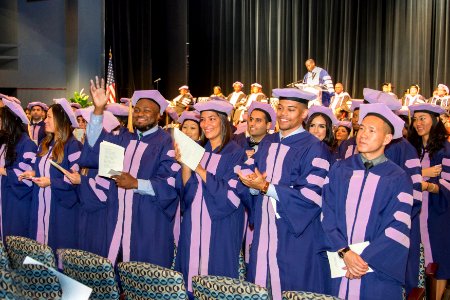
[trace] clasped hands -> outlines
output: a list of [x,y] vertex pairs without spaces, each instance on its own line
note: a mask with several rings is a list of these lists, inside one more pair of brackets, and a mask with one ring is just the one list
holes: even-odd
[[256,167],[254,173],[248,174],[249,175],[244,175],[241,170],[238,173],[239,178],[243,184],[250,188],[252,188],[261,191],[265,186],[267,181],[266,180],[267,175],[266,172],[262,173],[257,169]]
[[345,277],[349,279],[360,279],[362,276],[366,274],[369,268],[368,264],[361,258],[361,256],[351,250],[350,250],[344,254],[344,258],[343,259],[346,266],[344,269],[347,270]]

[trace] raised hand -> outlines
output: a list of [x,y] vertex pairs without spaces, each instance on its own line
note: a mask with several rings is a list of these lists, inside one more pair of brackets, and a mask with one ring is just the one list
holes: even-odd
[[94,110],[94,114],[98,114],[98,115],[102,114],[105,107],[108,101],[109,97],[109,91],[105,91],[105,80],[102,78],[100,81],[97,75],[95,78],[95,83],[91,78],[90,83],[90,91],[93,99],[93,103],[95,108]]

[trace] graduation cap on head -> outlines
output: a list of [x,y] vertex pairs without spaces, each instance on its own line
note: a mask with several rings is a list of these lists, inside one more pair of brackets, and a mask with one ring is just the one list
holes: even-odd
[[395,98],[391,95],[387,93],[381,91],[368,88],[364,88],[363,91],[364,98],[367,102],[372,104],[377,103],[382,103],[389,107],[392,110],[397,110],[401,109],[401,103]]
[[352,99],[352,101],[351,105],[350,110],[353,112],[358,109],[359,109],[360,105],[364,103],[364,101],[362,100]]
[[260,88],[262,88],[262,85],[258,83],[254,83],[250,85],[252,86],[250,87],[255,87],[253,86]]
[[180,89],[177,90],[183,90],[181,89],[189,90],[189,86],[185,85],[182,86],[178,88]]
[[129,107],[122,104],[116,103],[111,103],[106,105],[106,111],[108,111],[117,116],[128,116],[129,114]]
[[242,83],[238,81],[237,81],[235,82],[234,82],[232,86],[234,87],[236,85],[240,86],[242,89],[244,87],[243,83]]
[[61,106],[68,117],[71,123],[72,127],[77,128],[79,127],[78,123],[71,104],[76,104],[80,105],[77,103],[70,103],[64,98],[61,98],[57,99],[53,99],[54,103],[57,104],[61,105]]
[[272,90],[273,95],[281,100],[287,100],[296,101],[307,105],[309,101],[312,101],[316,99],[316,95],[296,88],[278,88]]
[[277,118],[276,113],[270,104],[260,102],[256,101],[253,101],[250,106],[248,110],[248,116],[252,116],[251,115],[254,109],[265,111],[264,112],[270,117],[269,122],[271,122],[271,126],[270,130],[274,130],[275,128]]
[[6,98],[2,98],[2,100],[3,104],[11,110],[13,114],[20,118],[21,122],[25,124],[29,124],[29,121],[24,110],[23,109],[20,104],[14,101],[11,101]]
[[308,120],[313,114],[318,113],[320,113],[326,115],[331,121],[333,126],[336,126],[338,123],[339,122],[333,112],[330,108],[319,105],[314,105],[310,107],[308,111]]
[[448,95],[449,91],[449,90],[448,86],[447,86],[443,84],[440,84],[439,83],[438,88],[441,88],[445,90]]
[[38,106],[42,108],[42,109],[46,111],[48,110],[48,106],[44,103],[37,101],[33,102],[32,102],[27,105],[27,109],[31,110],[34,106]]
[[195,104],[194,107],[197,111],[201,113],[203,111],[213,111],[224,114],[229,115],[229,113],[233,110],[234,106],[227,101],[221,100],[212,100]]
[[[102,125],[105,130],[105,131],[110,132],[119,126],[120,124],[119,120],[110,112],[108,111],[104,111]],[[80,115],[85,119],[87,123],[89,123],[94,107],[90,106],[92,107],[83,108],[76,111],[78,112],[79,110]]]
[[352,123],[349,121],[339,121],[337,125],[338,127],[342,126],[348,128],[350,131],[352,128]]
[[81,108],[81,105],[78,103],[71,102],[70,105],[70,106],[74,108],[79,109]]
[[184,121],[186,120],[190,120],[194,121],[198,123],[200,122],[200,116],[198,111],[184,111],[178,119],[178,123],[183,124]]
[[393,139],[397,139],[403,136],[402,132],[405,122],[399,117],[386,105],[382,103],[376,103],[372,104],[363,104],[360,106],[359,123],[360,125],[364,118],[368,115],[373,115],[381,119],[388,124],[391,129],[393,135]]
[[445,109],[438,105],[426,103],[422,103],[424,104],[414,104],[408,107],[411,113],[411,115],[415,115],[413,114],[418,111],[422,111],[432,113],[438,115],[444,114],[445,113]]
[[168,105],[168,103],[158,90],[139,90],[134,92],[132,98],[131,97],[132,105],[136,107],[136,103],[141,99],[147,99],[151,100],[157,104],[160,108],[160,115],[164,115],[163,114]]

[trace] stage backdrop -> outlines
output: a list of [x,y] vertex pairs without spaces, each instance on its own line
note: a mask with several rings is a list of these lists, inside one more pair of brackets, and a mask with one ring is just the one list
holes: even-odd
[[156,87],[153,81],[161,77],[158,87],[165,97],[170,98],[176,96],[178,86],[188,83],[194,96],[206,96],[211,94],[213,85],[220,85],[225,93],[231,92],[231,83],[237,80],[243,81],[247,93],[251,83],[258,82],[263,85],[265,94],[270,95],[270,90],[301,79],[306,72],[304,61],[310,57],[316,59],[316,64],[328,70],[334,82],[342,82],[353,98],[361,98],[363,87],[380,88],[383,82],[390,81],[395,86],[394,91],[399,96],[412,84],[418,83],[422,89],[421,93],[428,98],[437,83],[450,84],[450,0],[385,0],[381,1],[331,0],[189,0],[143,1],[111,0],[106,2],[106,28],[107,44],[112,44],[120,96],[127,96],[135,89]]

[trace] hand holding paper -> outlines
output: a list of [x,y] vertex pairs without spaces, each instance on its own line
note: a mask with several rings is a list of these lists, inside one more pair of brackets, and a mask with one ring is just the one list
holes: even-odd
[[175,127],[174,132],[174,140],[178,146],[180,157],[178,159],[192,170],[195,171],[204,155],[205,149],[181,131]]
[[98,174],[101,176],[110,178],[115,175],[120,175],[123,169],[124,156],[125,152],[125,148],[115,144],[106,141],[100,142],[99,165],[99,170]]
[[[345,263],[344,259],[340,258],[337,252],[328,252],[327,250],[327,254],[329,262],[331,273],[331,278],[335,278],[342,277],[346,276],[347,271],[347,267]],[[371,243],[367,241],[365,242],[349,245],[350,249],[359,256],[367,246]],[[368,272],[373,272],[373,270],[369,267],[367,271],[362,273],[364,273],[364,274]],[[348,251],[346,255],[350,254]],[[358,271],[354,273],[359,273],[359,271]]]

